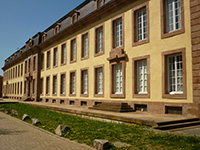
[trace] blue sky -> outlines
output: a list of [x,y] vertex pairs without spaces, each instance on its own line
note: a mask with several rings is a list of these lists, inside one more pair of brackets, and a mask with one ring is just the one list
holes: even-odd
[[[7,58],[17,50],[22,47],[29,38],[33,36],[38,32],[42,32],[43,31],[70,11],[72,10],[85,0],[0,0],[0,68],[4,66],[4,60]],[[0,76],[4,72],[0,69]]]

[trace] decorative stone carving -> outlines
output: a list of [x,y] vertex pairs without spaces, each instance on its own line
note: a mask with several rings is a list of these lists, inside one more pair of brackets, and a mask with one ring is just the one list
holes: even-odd
[[28,116],[30,115],[24,114],[22,118],[22,121],[24,121],[31,118]]
[[63,132],[66,132],[70,130],[70,128],[64,125],[60,125],[56,128],[55,132],[57,135],[62,136]]
[[104,150],[108,149],[109,145],[109,141],[108,140],[96,139],[95,139],[93,143],[94,148],[97,150]]

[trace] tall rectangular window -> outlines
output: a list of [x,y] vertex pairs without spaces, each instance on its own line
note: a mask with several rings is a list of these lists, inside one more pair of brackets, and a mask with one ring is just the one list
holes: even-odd
[[13,80],[15,77],[15,68],[13,68]]
[[113,40],[114,40],[113,43],[114,41],[113,46],[115,48],[123,46],[123,29],[122,18],[118,19],[114,21],[113,22],[113,37],[114,35]]
[[18,65],[18,77],[20,77],[20,65]]
[[140,94],[147,94],[147,61],[145,60],[140,60],[142,61],[137,61],[137,93]]
[[82,96],[89,94],[88,93],[88,70],[82,70],[81,73],[81,92]]
[[20,85],[18,81],[17,85],[18,84],[17,89],[17,93],[19,96]]
[[61,86],[60,93],[62,95],[66,94],[65,93],[65,83],[66,81],[65,74],[61,74],[61,84],[60,88]]
[[95,94],[96,96],[104,94],[103,93],[103,85],[104,87],[103,83],[104,85],[103,78],[103,67],[99,67],[95,68]]
[[42,53],[41,56],[41,70],[45,69],[44,68],[44,53]]
[[36,87],[35,89],[36,85],[35,86],[36,83],[34,78],[33,80],[33,84],[32,82],[33,86],[32,84],[33,88],[33,94],[35,94]]
[[140,11],[136,12],[136,27],[137,41],[139,41],[143,40],[147,38],[147,20],[146,9],[141,9],[143,10],[138,10]]
[[26,86],[27,82],[25,80],[24,82],[24,94],[26,94],[26,90],[27,90],[26,88],[27,84]]
[[113,69],[114,83],[114,94],[122,94],[123,91],[122,90],[123,86],[122,88],[122,76],[123,78],[122,73],[122,64],[116,64],[118,65],[114,65]]
[[66,62],[66,44],[63,44],[61,47],[61,64],[65,64]]
[[31,59],[29,59],[28,62],[28,72],[32,71],[31,70]]
[[162,73],[163,79],[163,91],[162,89],[163,98],[174,98],[183,99],[187,98],[186,81],[186,52],[185,48],[181,48],[183,49],[179,49],[167,51],[162,53],[162,57],[163,63],[162,61],[163,67],[163,75]]
[[27,73],[27,61],[25,61],[25,73]]
[[46,94],[49,95],[50,93],[50,77],[46,77]]
[[82,57],[88,57],[89,53],[88,55],[89,51],[89,44],[88,37],[88,33],[87,33],[83,35],[82,36]]
[[182,56],[181,54],[177,54],[179,55],[169,56],[167,60],[168,74],[168,92],[171,94],[182,94],[183,92],[183,72],[182,68],[183,70],[182,60]]
[[21,85],[20,88],[21,86],[20,90],[20,94],[22,95],[22,89],[23,89],[22,85],[23,86],[21,81]]
[[167,32],[169,32],[180,29],[181,27],[181,15],[180,0],[166,0],[166,18],[167,28]]
[[76,93],[76,77],[75,72],[71,72],[70,75],[70,95],[75,95]]
[[23,76],[23,64],[21,64],[21,76]]
[[54,95],[57,94],[57,76],[53,76],[53,93]]
[[184,0],[160,0],[161,2],[161,38],[166,38],[171,37],[176,35],[181,34],[185,32],[184,17],[184,3],[183,5]]
[[40,80],[40,94],[43,94],[43,90],[44,82],[42,77]]
[[94,41],[96,41],[95,46],[95,50],[96,48],[95,52],[96,54],[104,52],[103,51],[103,45],[104,47],[103,38],[103,26],[102,26],[98,28],[97,28],[95,32],[95,36],[96,40]]
[[33,71],[37,70],[36,69],[36,56],[34,56],[33,59]]
[[15,76],[16,79],[17,77],[17,75],[18,69],[16,65]]
[[71,48],[70,61],[73,61],[71,62],[76,61],[76,39],[72,40],[71,41]]
[[150,98],[150,66],[150,56],[148,55],[144,56],[138,57],[137,58],[133,58],[133,79],[132,77],[133,85],[133,97],[136,98]]
[[51,55],[49,50],[47,53],[47,69],[51,68],[50,67],[50,57]]
[[58,51],[57,48],[54,48],[53,62],[53,65],[54,67],[57,66],[58,55]]

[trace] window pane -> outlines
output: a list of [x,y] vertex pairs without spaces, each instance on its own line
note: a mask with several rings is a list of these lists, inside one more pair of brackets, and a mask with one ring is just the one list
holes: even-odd
[[122,38],[122,19],[118,19],[120,20],[116,20],[114,23],[114,37],[115,47],[119,47],[122,46],[122,41],[123,43]]
[[180,0],[167,0],[166,5],[166,18],[167,28],[167,32],[169,32],[180,29],[181,27],[181,15]]
[[96,71],[97,77],[96,76],[97,79],[97,84],[96,82],[97,86],[97,94],[103,94],[103,69],[101,68],[96,69],[97,73]]
[[122,84],[122,64],[117,64],[119,65],[114,65],[113,72],[114,70],[114,93],[117,94],[122,94],[122,87],[123,89]]
[[137,93],[140,94],[146,94],[147,92],[147,60],[140,60],[142,61],[137,61]]
[[[179,55],[176,55],[168,57],[168,81],[169,89],[169,93],[173,94],[174,93],[182,93],[183,91],[183,87],[182,89],[183,84],[183,80],[182,65],[182,55],[178,54]],[[171,67],[172,66],[174,67]]]

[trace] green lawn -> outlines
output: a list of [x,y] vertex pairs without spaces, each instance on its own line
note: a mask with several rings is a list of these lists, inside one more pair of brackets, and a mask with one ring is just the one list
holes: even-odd
[[[117,124],[91,120],[56,112],[45,109],[38,107],[25,104],[15,103],[17,104],[0,104],[0,106],[6,109],[9,108],[10,110],[14,109],[18,111],[19,114],[17,118],[21,119],[24,113],[28,114],[32,118],[38,118],[42,124],[37,126],[53,133],[59,124],[63,124],[69,126],[71,129],[71,131],[64,134],[64,138],[65,137],[71,140],[75,140],[81,143],[85,143],[88,145],[92,146],[94,139],[106,139],[112,142],[119,141],[127,143],[133,145],[130,147],[119,148],[122,149],[131,149],[129,150],[136,149],[143,150],[147,149],[147,150],[151,149],[162,150],[162,149],[173,150],[181,149],[182,150],[200,150],[200,138],[196,137],[183,136],[167,133],[159,132],[155,132],[148,127],[139,125],[125,124]],[[117,149],[111,145],[110,149]],[[31,123],[30,119],[28,122]]]

